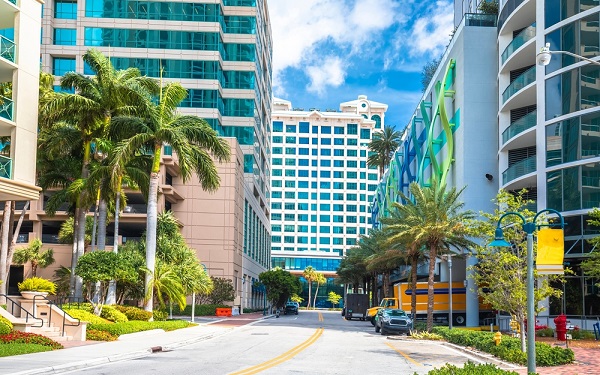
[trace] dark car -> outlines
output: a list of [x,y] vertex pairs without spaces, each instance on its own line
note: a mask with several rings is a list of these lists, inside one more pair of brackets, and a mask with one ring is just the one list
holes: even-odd
[[294,302],[288,302],[285,307],[284,312],[284,314],[293,314],[298,315],[299,306],[298,303]]
[[375,318],[375,332],[385,335],[389,333],[396,333],[410,335],[410,330],[412,326],[412,320],[406,313],[406,312],[400,309],[380,309]]

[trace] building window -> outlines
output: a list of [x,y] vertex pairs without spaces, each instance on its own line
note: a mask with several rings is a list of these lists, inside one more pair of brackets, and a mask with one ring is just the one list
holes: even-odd
[[296,133],[296,126],[294,125],[286,125],[286,132],[291,133]]
[[53,60],[53,75],[58,76],[63,76],[65,73],[75,71],[76,62],[75,58],[68,58],[60,57],[62,58],[55,57]]
[[299,140],[299,144],[309,144],[309,138],[307,137],[300,137]]
[[283,132],[283,123],[279,121],[274,121],[273,124],[273,132]]
[[358,144],[358,140],[356,139],[347,139],[347,145],[352,146],[356,146]]
[[283,137],[281,136],[273,136],[272,138],[272,142],[275,143],[283,143]]
[[59,19],[77,19],[77,0],[55,0],[55,7],[54,18]]
[[305,134],[309,133],[309,123],[307,122],[300,122],[299,125],[299,132],[301,133],[305,133]]
[[358,133],[358,125],[356,124],[348,124],[347,127],[347,134],[352,135],[357,135]]
[[54,28],[54,44],[57,45],[72,45],[72,46],[76,45],[76,29],[72,29]]
[[342,134],[346,133],[344,131],[344,127],[336,127],[338,126],[334,127],[334,134]]

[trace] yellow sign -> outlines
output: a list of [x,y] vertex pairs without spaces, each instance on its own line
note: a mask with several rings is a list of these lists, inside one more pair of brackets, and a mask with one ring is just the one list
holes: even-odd
[[538,231],[537,236],[538,243],[537,252],[536,267],[538,275],[557,274],[563,274],[564,272],[563,264],[564,256],[564,234],[563,229],[556,229],[544,228]]

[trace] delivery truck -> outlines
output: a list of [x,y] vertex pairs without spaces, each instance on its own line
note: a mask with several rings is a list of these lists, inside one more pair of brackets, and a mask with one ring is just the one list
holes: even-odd
[[365,320],[367,311],[369,307],[369,296],[366,294],[348,293],[346,296],[344,308],[345,315],[345,319],[350,320],[356,318],[361,320]]

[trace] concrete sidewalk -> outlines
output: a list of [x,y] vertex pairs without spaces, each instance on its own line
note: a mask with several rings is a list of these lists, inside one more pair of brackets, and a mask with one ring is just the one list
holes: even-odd
[[0,374],[22,375],[43,374],[56,374],[87,367],[124,360],[144,357],[150,355],[154,352],[172,350],[176,348],[226,334],[236,328],[230,325],[221,325],[227,321],[236,322],[240,325],[248,324],[271,316],[264,316],[260,313],[251,313],[224,318],[204,317],[199,317],[194,320],[199,326],[167,332],[160,330],[147,331],[122,336],[115,342],[87,342],[82,345],[72,343],[65,345],[66,349],[0,358]]

